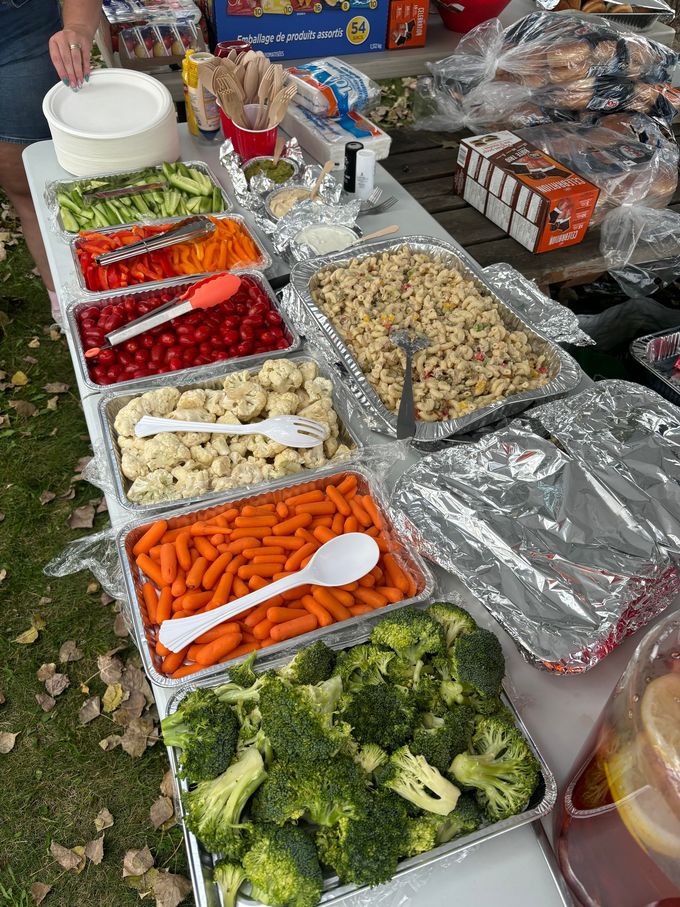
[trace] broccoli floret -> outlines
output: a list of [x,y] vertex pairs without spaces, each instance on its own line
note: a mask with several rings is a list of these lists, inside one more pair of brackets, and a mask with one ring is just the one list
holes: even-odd
[[455,809],[448,816],[443,817],[430,813],[409,818],[407,826],[408,836],[406,849],[403,856],[407,857],[416,855],[433,849],[455,838],[465,834],[469,834],[478,828],[482,822],[483,814],[474,797],[469,794],[461,794]]
[[459,789],[449,781],[421,755],[414,755],[406,745],[392,755],[389,765],[390,770],[383,784],[422,810],[445,816],[454,810],[460,793]]
[[458,605],[450,602],[435,602],[428,607],[427,613],[443,627],[445,635],[446,645],[449,649],[459,636],[474,632],[477,628],[476,622],[468,612]]
[[437,830],[442,822],[442,818],[431,813],[409,817],[406,828],[407,832],[407,839],[402,856],[407,857],[415,856],[433,849],[437,846]]
[[291,686],[279,678],[273,677],[262,688],[259,705],[262,716],[262,730],[270,742],[276,757],[290,761],[322,762],[331,759],[341,748],[349,735],[349,727],[343,724],[333,725],[332,714],[342,689],[340,678],[333,678],[318,687],[302,686]]
[[372,776],[379,768],[387,763],[389,757],[387,753],[377,745],[369,742],[359,749],[353,757],[355,760],[367,774]]
[[341,652],[338,656],[334,673],[341,678],[345,692],[351,692],[368,684],[383,683],[388,673],[391,660],[396,657],[394,652],[368,644],[362,644]]
[[225,860],[221,860],[215,865],[213,873],[213,878],[219,889],[222,896],[224,907],[235,907],[237,895],[241,886],[246,879],[246,874],[242,867],[236,863],[231,863]]
[[478,629],[473,632],[456,638],[450,650],[450,665],[452,678],[462,685],[464,694],[474,694],[479,697],[486,698],[496,697],[500,694],[501,684],[505,671],[505,663],[500,642],[494,634],[484,629]]
[[237,859],[243,843],[241,813],[247,801],[265,779],[267,774],[259,751],[252,747],[243,752],[237,761],[214,780],[201,782],[184,796],[187,826],[209,850]]
[[442,627],[425,612],[407,606],[396,610],[378,623],[372,631],[371,640],[374,644],[384,646],[396,652],[400,657],[409,661],[414,665],[426,655],[445,654],[445,639]]
[[258,675],[253,669],[253,665],[255,661],[257,652],[253,651],[244,661],[230,668],[229,673],[230,681],[245,689],[252,687],[257,680]]
[[253,799],[251,807],[253,819],[257,822],[271,822],[278,825],[304,817],[310,823],[321,826],[334,824],[344,817],[357,818],[366,813],[368,801],[368,779],[359,766],[348,756],[336,755],[330,763],[316,764],[305,763],[295,764],[278,761],[274,763],[267,779]]
[[214,693],[221,702],[227,703],[233,706],[241,706],[245,705],[251,707],[259,701],[260,693],[263,687],[273,675],[271,671],[256,675],[256,679],[250,686],[244,686],[236,681],[231,681],[214,688]]
[[404,850],[406,839],[407,812],[402,801],[389,791],[381,790],[371,796],[366,816],[359,819],[343,819],[334,826],[321,828],[315,837],[320,860],[332,868],[343,883],[374,886],[390,880],[395,873],[399,859]]
[[411,738],[416,721],[416,710],[407,692],[397,687],[383,683],[364,686],[343,699],[340,714],[342,719],[351,726],[353,737],[361,744],[374,743],[391,753]]
[[415,730],[410,746],[412,753],[423,756],[428,762],[442,773],[447,771],[454,756],[467,749],[474,729],[474,712],[469,706],[457,705],[447,711],[443,717],[426,712],[422,717],[422,726]]
[[295,684],[316,684],[328,680],[331,676],[335,667],[336,659],[336,653],[320,640],[301,651],[286,665],[277,671],[278,675],[288,682]]
[[274,756],[270,741],[264,732],[261,726],[261,714],[259,706],[254,706],[251,710],[242,720],[237,746],[237,754],[239,754],[249,747],[253,746],[257,748],[263,757],[266,767],[272,763]]
[[540,775],[539,765],[531,750],[519,731],[504,718],[491,717],[478,718],[471,742],[471,753],[461,753],[455,757],[450,768],[450,774],[462,785],[475,788],[477,800],[491,820],[498,821],[524,811],[538,783]]
[[193,784],[218,777],[228,767],[236,751],[239,728],[239,720],[230,706],[221,702],[212,691],[199,689],[188,694],[175,712],[163,719],[161,726],[165,745],[181,748],[179,763],[179,772]]
[[321,896],[323,888],[323,878],[313,841],[302,829],[294,826],[277,827],[272,825],[258,826],[253,843],[243,859],[243,867],[252,886],[252,898],[272,907],[315,907]]

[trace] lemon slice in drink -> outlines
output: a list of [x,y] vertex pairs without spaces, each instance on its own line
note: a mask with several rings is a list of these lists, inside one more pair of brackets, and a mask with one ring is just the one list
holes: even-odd
[[680,774],[680,673],[668,673],[652,680],[646,688],[642,698],[640,712],[643,726],[647,739],[669,775],[677,780]]

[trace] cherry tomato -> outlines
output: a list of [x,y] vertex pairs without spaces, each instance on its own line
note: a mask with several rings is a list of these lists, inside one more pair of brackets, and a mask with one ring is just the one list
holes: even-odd
[[150,349],[154,346],[155,342],[153,335],[148,332],[141,335],[140,340],[140,345],[146,349]]
[[139,344],[135,339],[131,339],[123,344],[125,351],[134,355],[139,349]]
[[224,342],[229,348],[238,342],[240,336],[238,330],[228,330],[222,332],[222,337]]
[[169,347],[174,345],[177,339],[173,331],[165,331],[160,334],[159,339],[159,343],[164,346]]
[[98,356],[98,362],[106,365],[110,365],[116,362],[117,357],[114,349],[110,348],[102,349]]
[[148,362],[149,358],[149,351],[143,348],[138,350],[134,354],[134,360],[136,364],[140,365],[144,365]]
[[240,357],[250,355],[253,350],[253,344],[251,340],[245,340],[236,345],[236,355]]
[[181,369],[185,366],[181,358],[177,357],[172,357],[167,361],[168,369],[173,371]]
[[195,338],[196,342],[200,343],[204,341],[208,340],[211,334],[210,328],[206,325],[199,325],[196,329],[194,333]]

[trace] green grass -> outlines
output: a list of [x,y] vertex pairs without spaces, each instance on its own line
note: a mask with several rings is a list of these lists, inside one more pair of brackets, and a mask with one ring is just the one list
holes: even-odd
[[[33,265],[21,241],[0,265],[0,368],[7,372],[5,384],[18,369],[30,379],[24,388],[5,387],[0,398],[0,475],[0,569],[8,572],[0,587],[0,687],[7,700],[0,708],[0,731],[19,732],[13,751],[0,758],[0,907],[31,905],[30,884],[37,881],[55,886],[44,902],[49,907],[84,905],[119,907],[139,903],[138,894],[121,878],[124,852],[148,844],[160,868],[186,873],[185,858],[180,829],[155,832],[149,820],[149,807],[159,795],[159,785],[168,763],[160,743],[135,760],[118,748],[105,754],[97,742],[122,730],[105,715],[81,728],[76,715],[86,696],[79,687],[86,682],[92,695],[106,690],[97,676],[96,658],[122,642],[112,632],[113,606],[101,604],[100,592],[86,592],[92,578],[87,572],[56,580],[44,576],[42,567],[70,541],[83,533],[68,529],[70,511],[100,495],[85,482],[76,483],[73,501],[59,497],[69,491],[78,459],[91,452],[65,339],[53,341],[44,332],[51,322],[48,298],[40,281],[31,274]],[[48,852],[52,839],[67,847],[82,845],[97,836],[93,820],[103,806],[110,810],[116,823],[106,831],[104,860],[98,867],[88,862],[81,875],[63,871]],[[72,681],[51,712],[43,713],[34,696],[45,689],[35,673],[44,662],[58,662],[58,649],[66,639],[75,639],[86,657],[62,667]],[[47,625],[33,645],[21,645],[12,641],[31,625],[31,615],[39,612]],[[66,382],[72,390],[59,396],[56,412],[45,408],[50,395],[41,389],[47,382]],[[37,416],[19,416],[9,403],[20,400],[37,405]],[[58,495],[52,502],[41,506],[38,496],[47,489]],[[106,525],[105,514],[97,517],[96,529]],[[133,656],[132,642],[121,657]],[[37,336],[39,349],[27,346]]]

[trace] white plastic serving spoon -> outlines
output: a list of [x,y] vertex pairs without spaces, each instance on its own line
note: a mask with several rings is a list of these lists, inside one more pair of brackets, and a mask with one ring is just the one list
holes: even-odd
[[229,604],[223,605],[203,614],[163,622],[160,627],[159,641],[173,652],[179,652],[204,633],[227,620],[277,595],[296,587],[309,584],[331,587],[344,585],[360,579],[377,564],[380,553],[378,545],[372,537],[363,533],[347,533],[325,543],[315,553],[306,567],[289,576],[284,577]]

